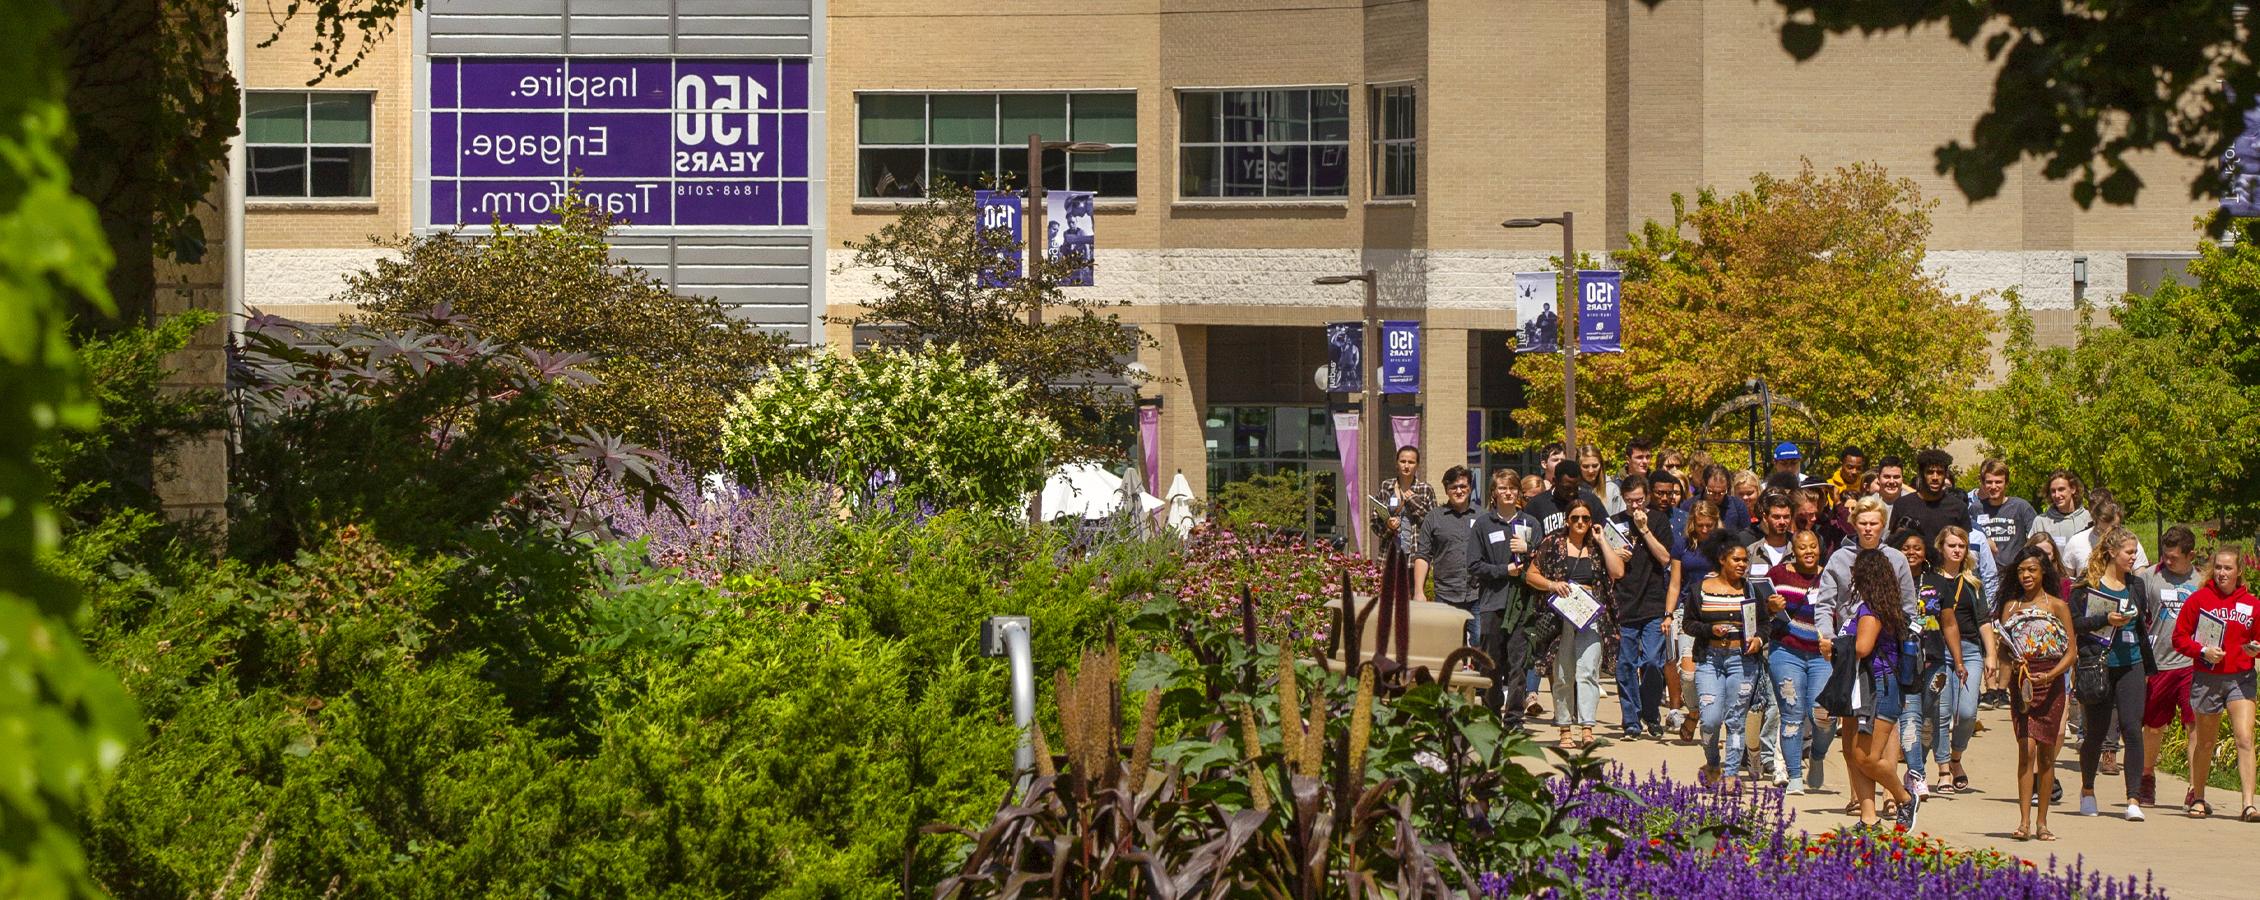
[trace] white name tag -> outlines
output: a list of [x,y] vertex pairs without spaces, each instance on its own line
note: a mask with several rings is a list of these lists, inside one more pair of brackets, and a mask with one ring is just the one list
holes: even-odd
[[1508,534],[1504,531],[1496,531],[1488,534],[1487,539],[1487,543],[1497,543],[1504,542]]
[[2253,611],[2252,605],[2248,603],[2240,603],[2236,605],[2236,612],[2241,616],[2246,617],[2250,617]]

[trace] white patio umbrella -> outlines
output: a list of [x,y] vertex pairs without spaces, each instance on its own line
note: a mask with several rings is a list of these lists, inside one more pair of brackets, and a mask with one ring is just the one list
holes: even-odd
[[1175,475],[1165,496],[1168,507],[1166,525],[1177,532],[1181,538],[1188,535],[1195,522],[1193,508],[1194,496],[1187,479],[1180,469]]
[[1121,506],[1123,499],[1121,479],[1100,466],[1089,464],[1075,464],[1054,469],[1042,490],[1039,514],[1045,522],[1065,517],[1084,518],[1098,518],[1109,514]]

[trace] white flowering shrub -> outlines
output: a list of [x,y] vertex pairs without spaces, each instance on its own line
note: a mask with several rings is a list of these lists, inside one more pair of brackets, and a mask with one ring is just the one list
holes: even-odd
[[971,366],[954,349],[938,348],[919,351],[875,349],[851,358],[819,353],[782,369],[739,396],[724,416],[722,443],[725,462],[744,480],[788,474],[808,475],[846,485],[891,483],[897,496],[945,508],[1011,508],[1040,486],[1046,465],[1061,440],[1060,431],[1027,400],[1025,386],[1007,379],[994,365]]

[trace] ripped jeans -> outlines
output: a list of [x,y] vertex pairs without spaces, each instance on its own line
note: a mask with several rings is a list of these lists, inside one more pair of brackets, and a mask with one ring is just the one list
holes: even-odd
[[[1784,758],[1793,784],[1804,777],[1807,755],[1808,728],[1819,733],[1817,740],[1826,740],[1827,728],[1812,721],[1817,696],[1826,686],[1832,671],[1831,660],[1815,651],[1799,650],[1777,642],[1770,650],[1767,662],[1772,690],[1781,710],[1780,754]],[[1818,748],[1823,755],[1827,751],[1824,744]]]
[[[1719,645],[1700,651],[1697,656],[1696,682],[1697,706],[1700,713],[1707,764],[1728,779],[1740,776],[1746,754],[1746,723],[1754,688],[1755,658],[1744,654],[1738,643]],[[1720,734],[1723,729],[1723,762]]]

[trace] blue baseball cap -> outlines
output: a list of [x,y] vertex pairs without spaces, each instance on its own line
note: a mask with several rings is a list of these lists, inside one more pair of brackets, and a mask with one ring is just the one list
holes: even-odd
[[1782,442],[1774,448],[1772,458],[1777,461],[1784,460],[1802,460],[1802,454],[1798,447],[1792,442]]

